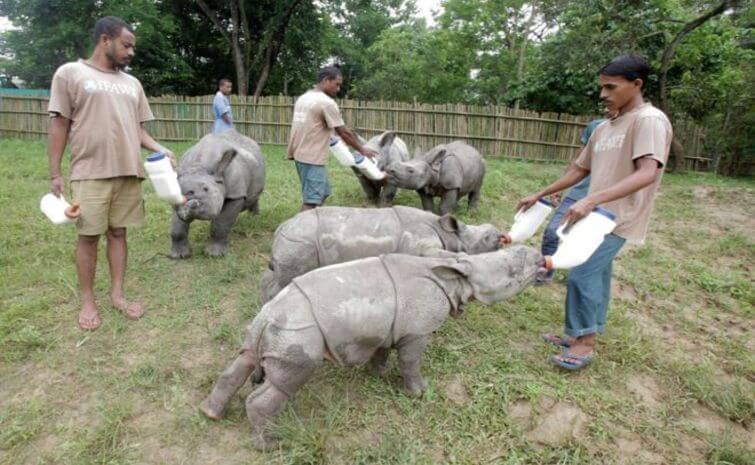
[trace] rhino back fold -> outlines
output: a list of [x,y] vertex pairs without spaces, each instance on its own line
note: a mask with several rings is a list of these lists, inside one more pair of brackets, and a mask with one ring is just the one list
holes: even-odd
[[300,291],[310,303],[309,307],[323,334],[329,351],[337,363],[348,366],[366,363],[379,347],[389,347],[393,343],[391,333],[396,315],[396,293],[393,280],[378,256],[322,268],[295,279],[289,287],[294,287]]
[[370,255],[397,252],[399,244],[398,240],[402,229],[400,219],[393,209],[359,209],[336,207],[315,208],[315,214],[317,218],[316,243],[318,259],[318,266],[323,266],[365,258],[365,250],[370,250]]
[[243,349],[251,351],[257,367],[263,358],[283,358],[289,343],[297,343],[299,337],[296,332],[318,326],[309,307],[309,302],[302,292],[297,288],[290,286],[281,291],[276,297],[264,306],[253,320],[247,327]]
[[381,260],[391,276],[396,287],[397,314],[392,333],[393,344],[399,342],[403,337],[417,335],[427,335],[438,329],[449,315],[451,309],[456,308],[457,304],[435,277],[432,271],[433,267],[446,264],[454,263],[455,259],[427,258],[410,256],[399,254],[381,255]]
[[395,210],[400,222],[404,225],[415,223],[420,223],[426,226],[435,233],[443,249],[452,252],[459,252],[466,251],[463,244],[456,233],[445,231],[440,225],[438,216],[432,213],[408,207],[398,206],[394,206],[393,209]]

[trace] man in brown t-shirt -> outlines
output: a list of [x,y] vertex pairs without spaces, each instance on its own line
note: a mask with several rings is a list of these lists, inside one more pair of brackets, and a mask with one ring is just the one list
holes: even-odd
[[71,149],[70,176],[73,203],[80,204],[80,215],[77,220],[78,242],[75,250],[82,305],[77,322],[82,329],[93,330],[99,327],[102,321],[96,306],[93,292],[99,235],[107,234],[107,253],[111,276],[110,296],[113,307],[130,319],[137,319],[145,313],[142,305],[126,300],[123,287],[127,258],[126,228],[142,223],[144,214],[141,185],[144,175],[140,153],[141,147],[165,154],[173,161],[173,153],[155,142],[142,123],[154,119],[139,81],[123,71],[134,55],[135,39],[132,28],[120,18],[105,17],[97,21],[94,32],[95,50],[89,59],[65,64],[58,68],[53,78],[48,109],[51,119],[48,134],[48,151],[51,192],[58,196],[64,195],[64,182],[61,172],[61,161],[67,141]]
[[357,136],[345,125],[335,100],[343,80],[340,70],[333,66],[328,66],[319,71],[316,85],[296,100],[288,146],[288,159],[294,159],[301,185],[302,195],[302,211],[322,205],[330,194],[330,188],[325,167],[329,152],[329,142],[334,132],[346,143],[363,155],[371,158],[379,154],[362,146]]
[[545,340],[562,347],[562,353],[551,358],[554,364],[570,370],[580,369],[589,364],[595,354],[596,334],[604,331],[610,294],[611,267],[613,259],[626,241],[640,243],[644,240],[657,189],[660,183],[672,139],[672,128],[665,114],[643,100],[642,90],[650,71],[647,61],[638,55],[626,55],[615,58],[600,70],[601,101],[614,117],[598,126],[580,155],[561,178],[543,190],[520,201],[517,208],[529,208],[540,198],[563,190],[577,183],[589,174],[591,178],[588,195],[573,205],[565,215],[564,222],[575,223],[599,206],[614,213],[617,225],[587,262],[571,270],[568,277],[565,313],[564,336],[544,335]]

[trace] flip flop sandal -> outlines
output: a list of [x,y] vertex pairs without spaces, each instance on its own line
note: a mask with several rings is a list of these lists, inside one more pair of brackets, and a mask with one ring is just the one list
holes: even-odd
[[569,348],[571,345],[567,337],[553,335],[553,334],[546,333],[541,336],[544,341],[554,345],[558,347],[564,347]]
[[564,349],[561,354],[552,356],[550,360],[554,364],[568,370],[576,371],[584,368],[591,363],[594,357],[594,354],[589,354],[584,356],[573,354],[567,349]]
[[116,305],[113,303],[112,305],[114,309],[122,313],[127,319],[132,320],[138,320],[143,316],[145,312],[143,307],[140,314],[136,315],[129,312],[130,309],[132,309],[132,305],[139,306],[139,304],[135,302],[131,302],[127,300],[125,302],[125,306],[121,307]]
[[95,317],[91,318],[82,318],[80,315],[77,320],[77,324],[79,328],[85,331],[93,331],[99,328],[102,324],[102,320],[100,316],[96,315]]

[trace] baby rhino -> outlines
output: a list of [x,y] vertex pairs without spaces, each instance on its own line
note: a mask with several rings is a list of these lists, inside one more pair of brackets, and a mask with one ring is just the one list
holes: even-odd
[[269,430],[270,422],[326,359],[342,366],[355,366],[369,362],[374,372],[381,375],[386,372],[389,349],[396,347],[404,389],[411,395],[421,395],[428,385],[419,373],[422,355],[433,334],[449,315],[457,316],[473,297],[486,305],[514,296],[533,280],[542,262],[540,252],[525,246],[516,246],[509,249],[471,256],[460,254],[452,258],[433,258],[394,254],[368,258],[318,269],[295,279],[274,299],[265,305],[247,328],[247,334],[239,355],[225,370],[200,406],[201,412],[213,419],[220,418],[229,400],[254,371],[253,379],[264,379],[264,383],[253,391],[246,400],[246,412],[252,427],[252,440],[258,449],[267,449],[275,441]]
[[253,140],[233,130],[220,134],[208,134],[184,154],[177,169],[178,179],[183,194],[187,199],[187,203],[176,208],[171,227],[172,248],[169,257],[174,258],[187,258],[192,256],[188,238],[190,223],[195,219],[211,221],[210,240],[204,251],[211,256],[219,256],[225,254],[229,233],[239,213],[247,209],[255,214],[258,210],[258,199],[264,188],[265,180],[265,164],[258,144]]
[[434,197],[441,197],[439,210],[441,215],[453,212],[456,208],[459,199],[468,196],[469,208],[475,208],[478,204],[485,172],[485,163],[479,152],[468,144],[460,141],[455,141],[445,145],[439,145],[423,155],[417,156],[411,160],[393,164],[386,168],[387,183],[400,188],[416,190],[421,198],[423,210],[434,211]]
[[388,253],[400,253],[425,256],[438,256],[446,252],[464,252],[471,254],[493,251],[499,249],[502,233],[489,223],[478,226],[466,225],[451,216],[442,217],[410,207],[396,206],[391,208],[371,209],[340,207],[323,207],[298,214],[280,225],[274,235],[271,261],[260,282],[260,294],[262,303],[269,301],[295,277],[320,267]]

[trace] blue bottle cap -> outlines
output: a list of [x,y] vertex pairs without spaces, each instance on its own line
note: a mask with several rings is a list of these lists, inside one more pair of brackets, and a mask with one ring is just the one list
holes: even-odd
[[356,163],[361,163],[364,159],[365,157],[359,153],[355,153],[354,155],[354,159]]
[[596,207],[593,211],[606,217],[613,221],[615,221],[616,217],[616,215],[610,211],[601,207]]
[[338,143],[338,139],[331,137],[329,143],[330,146],[333,146],[337,144]]
[[165,158],[165,155],[159,152],[154,152],[147,157],[147,161],[151,162],[155,162]]
[[539,198],[538,201],[539,202],[544,203],[542,204],[546,205],[550,207],[552,207],[554,206],[552,202],[549,201],[542,198]]

